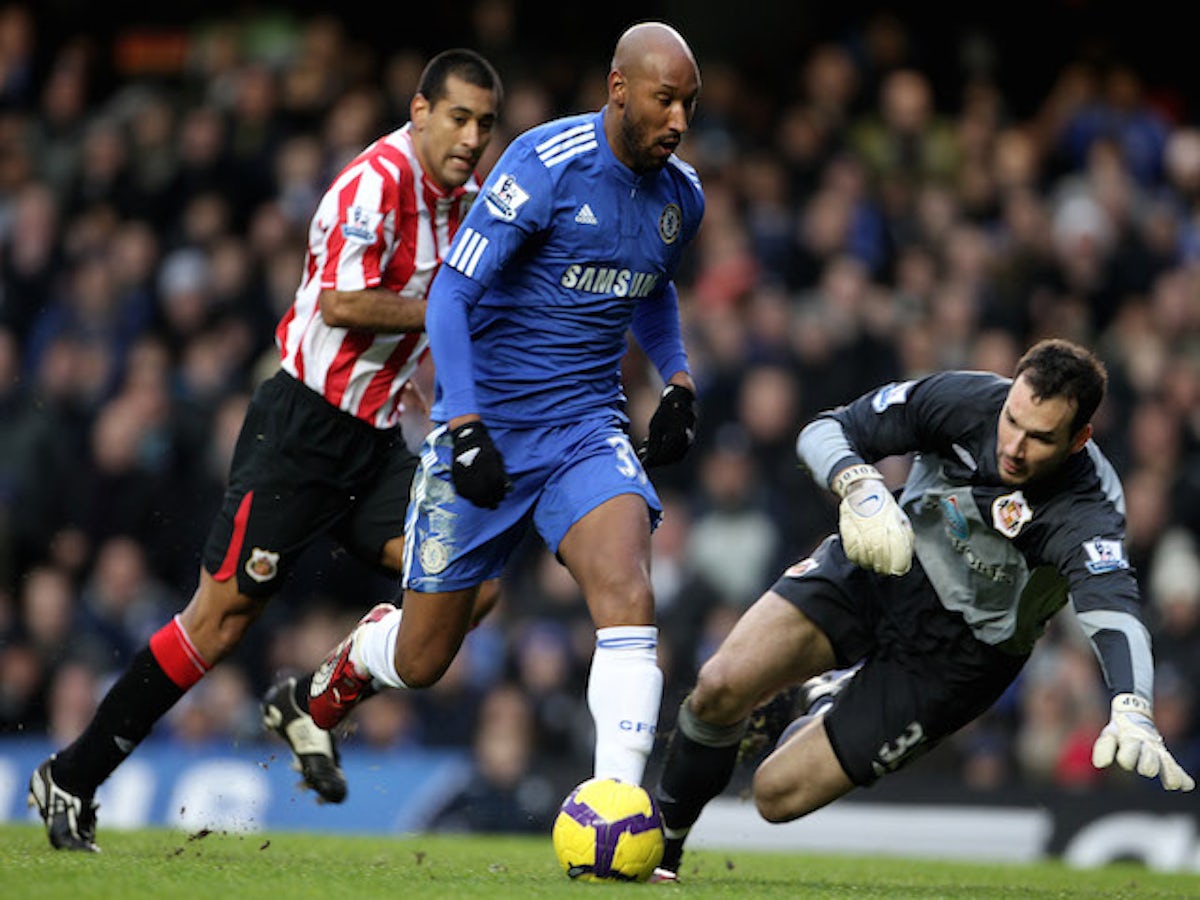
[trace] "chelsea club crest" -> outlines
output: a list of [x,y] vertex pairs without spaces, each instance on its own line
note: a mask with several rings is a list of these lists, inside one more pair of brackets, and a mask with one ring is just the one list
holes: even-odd
[[667,244],[672,244],[679,236],[682,224],[682,210],[676,203],[668,203],[663,209],[659,219],[658,226],[661,239]]

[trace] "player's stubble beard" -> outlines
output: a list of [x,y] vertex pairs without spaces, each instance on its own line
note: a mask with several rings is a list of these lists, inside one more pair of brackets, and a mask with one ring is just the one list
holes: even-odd
[[649,152],[650,148],[657,145],[658,141],[651,139],[647,128],[632,119],[626,107],[622,112],[619,122],[619,136],[629,156],[634,162],[633,170],[639,173],[660,170],[665,166],[667,157],[656,159]]

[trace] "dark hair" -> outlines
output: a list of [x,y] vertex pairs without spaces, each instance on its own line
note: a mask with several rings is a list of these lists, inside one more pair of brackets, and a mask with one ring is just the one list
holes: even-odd
[[432,58],[425,67],[420,78],[417,91],[433,106],[446,95],[448,77],[453,75],[470,84],[494,92],[498,107],[503,99],[503,90],[500,77],[492,65],[477,52],[462,47],[443,51]]
[[1088,349],[1064,339],[1046,339],[1032,346],[1018,361],[1015,371],[1017,377],[1023,376],[1037,398],[1064,397],[1076,402],[1077,408],[1071,423],[1071,435],[1075,434],[1089,422],[1104,397],[1107,383],[1107,374],[1103,363]]

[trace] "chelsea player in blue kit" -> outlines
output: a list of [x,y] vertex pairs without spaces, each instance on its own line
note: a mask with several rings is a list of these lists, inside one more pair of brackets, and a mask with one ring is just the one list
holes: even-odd
[[[332,728],[372,687],[425,687],[439,680],[467,634],[477,585],[499,575],[530,523],[580,585],[597,631],[586,696],[597,733],[593,775],[640,784],[653,742],[662,694],[650,568],[650,538],[662,507],[644,467],[677,462],[695,438],[694,388],[681,335],[677,296],[672,277],[703,216],[704,198],[696,172],[674,154],[694,114],[701,82],[691,49],[677,31],[661,23],[641,23],[624,32],[614,49],[605,108],[541,125],[516,138],[502,154],[456,236],[428,297],[427,326],[436,372],[435,427],[424,442],[407,521],[403,609],[381,604],[330,654],[313,679],[310,710],[321,727]],[[665,388],[643,444],[635,450],[627,435],[620,367],[629,331],[660,373]]]

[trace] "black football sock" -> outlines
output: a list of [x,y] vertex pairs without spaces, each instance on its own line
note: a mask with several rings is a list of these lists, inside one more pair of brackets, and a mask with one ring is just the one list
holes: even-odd
[[165,673],[147,646],[142,649],[104,697],[91,721],[79,738],[57,754],[53,766],[53,777],[66,790],[81,797],[91,797],[95,791],[149,733],[153,726],[185,693]]
[[655,794],[668,838],[681,839],[698,819],[704,807],[724,790],[729,783],[737,761],[739,745],[746,728],[745,721],[726,726],[710,725],[692,714],[686,698],[680,709],[675,730],[668,743],[664,765]]

